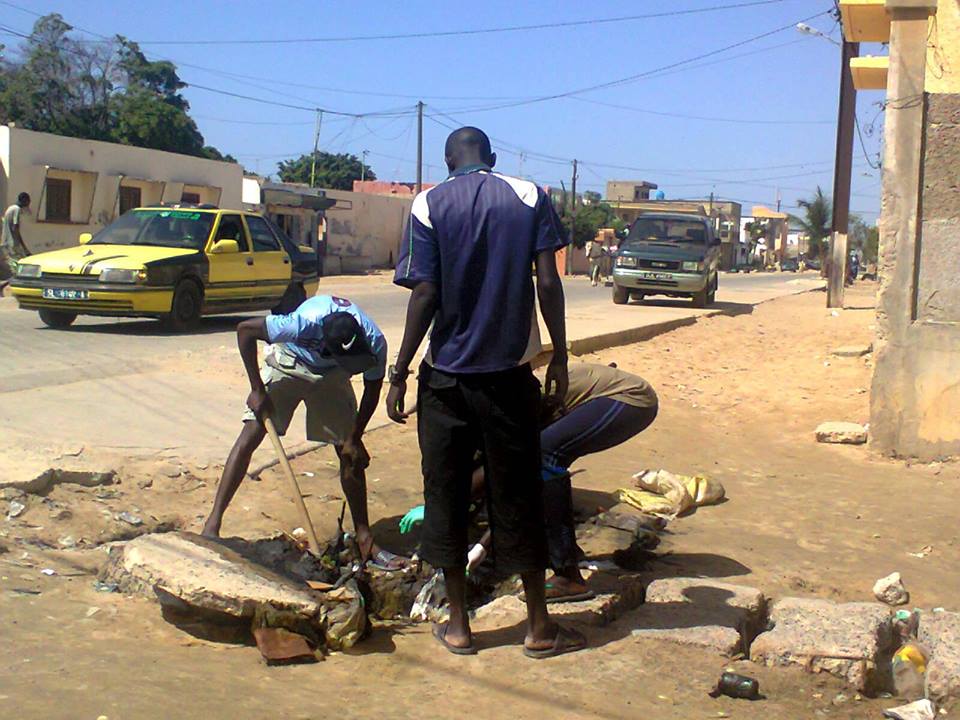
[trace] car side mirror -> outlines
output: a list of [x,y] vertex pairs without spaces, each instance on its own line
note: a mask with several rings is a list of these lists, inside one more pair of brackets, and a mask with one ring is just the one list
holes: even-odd
[[93,237],[92,233],[86,232],[79,235],[78,241],[80,245],[84,245],[90,242]]
[[222,239],[215,242],[210,251],[210,254],[220,254],[239,253],[239,246],[237,241],[232,239]]

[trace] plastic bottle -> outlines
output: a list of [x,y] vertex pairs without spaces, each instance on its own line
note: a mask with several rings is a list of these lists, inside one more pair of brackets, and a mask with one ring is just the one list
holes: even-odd
[[900,639],[900,644],[892,659],[892,672],[894,688],[898,697],[911,700],[923,698],[926,694],[926,671],[929,655],[928,651],[916,638],[920,618],[919,611],[911,612],[902,610],[895,613],[894,628]]
[[721,676],[716,687],[710,694],[714,697],[722,695],[738,699],[742,699],[755,700],[760,698],[759,691],[759,684],[756,679],[743,675],[731,672],[724,672]]

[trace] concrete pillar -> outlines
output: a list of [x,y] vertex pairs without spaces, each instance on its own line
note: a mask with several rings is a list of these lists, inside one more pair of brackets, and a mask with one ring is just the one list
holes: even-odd
[[[955,163],[960,161],[960,114],[955,117],[957,136],[944,147],[930,148],[932,118],[924,85],[929,13],[937,4],[931,0],[886,0],[891,19],[890,64],[888,76],[879,263],[880,284],[877,312],[876,362],[871,393],[871,438],[876,448],[885,453],[929,459],[960,453],[960,326],[960,285],[957,280],[956,258],[960,256],[960,190],[945,181],[932,191],[928,179],[933,160],[952,144]],[[939,218],[952,212],[956,217]],[[956,96],[931,96],[949,99]]]

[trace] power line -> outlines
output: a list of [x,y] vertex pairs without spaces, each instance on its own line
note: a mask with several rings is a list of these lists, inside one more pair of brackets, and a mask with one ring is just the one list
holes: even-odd
[[632,83],[659,73],[723,53],[784,31],[794,29],[798,22],[806,22],[831,12],[823,11],[800,20],[716,49],[645,71],[621,78],[576,89],[502,104],[459,109],[454,112],[483,112],[528,105],[561,98],[569,97],[621,85]]
[[786,124],[807,125],[826,125],[835,123],[830,120],[802,120],[780,119],[728,118],[692,115],[670,112],[659,111],[578,97],[574,96],[569,99],[601,106],[658,116],[710,122],[744,124],[782,125]]
[[708,13],[767,5],[778,4],[784,0],[751,0],[746,2],[635,15],[581,20],[460,30],[429,31],[367,35],[290,38],[224,39],[200,39],[150,40],[138,41],[142,45],[279,45],[309,43],[338,43],[468,36],[554,29],[636,21]]

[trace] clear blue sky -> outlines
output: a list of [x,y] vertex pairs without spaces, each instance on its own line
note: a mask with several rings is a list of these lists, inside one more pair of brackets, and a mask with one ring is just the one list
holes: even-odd
[[[174,60],[186,82],[282,103],[356,113],[412,109],[419,97],[427,104],[424,134],[425,179],[435,182],[443,177],[442,150],[448,124],[476,124],[494,137],[501,170],[554,185],[570,181],[572,157],[582,161],[578,188],[602,191],[606,179],[645,179],[658,183],[668,198],[717,196],[744,202],[774,205],[778,186],[787,212],[819,185],[831,192],[840,49],[826,40],[788,29],[728,51],[657,74],[579,95],[517,106],[484,109],[518,100],[556,94],[633,76],[716,50],[831,9],[832,0],[788,0],[752,7],[582,26],[461,36],[340,42],[234,45],[149,44],[153,41],[284,39],[435,32],[598,19],[729,5],[750,0],[615,1],[530,3],[495,0],[473,4],[442,2],[205,2],[170,0],[161,4],[137,2],[9,0],[32,13],[60,12],[69,23],[103,35],[122,34],[140,42],[149,57]],[[239,158],[248,169],[265,174],[276,172],[276,161],[312,149],[315,115],[308,110],[278,107],[189,87],[183,91],[207,142]],[[320,149],[335,152],[369,153],[369,163],[381,179],[413,180],[415,176],[416,124],[414,116],[347,118],[324,114]],[[879,209],[880,173],[870,168],[858,144],[855,152],[852,208],[873,222]],[[879,152],[882,120],[876,104],[882,93],[860,93],[858,113],[871,159]],[[36,17],[4,4],[0,9],[4,24],[27,31]],[[823,14],[807,22],[839,39],[833,19]]]

